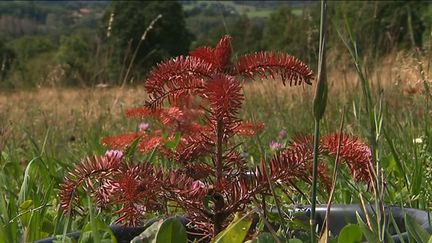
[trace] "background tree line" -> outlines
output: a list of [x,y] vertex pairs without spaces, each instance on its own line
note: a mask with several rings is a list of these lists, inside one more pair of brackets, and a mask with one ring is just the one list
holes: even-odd
[[[204,45],[214,45],[219,38],[226,33],[233,36],[234,55],[261,50],[283,51],[297,56],[314,67],[318,45],[319,5],[314,2],[293,1],[285,2],[264,2],[232,1],[218,2],[184,1],[177,2],[169,1],[146,1],[126,2],[122,1],[102,2],[9,2],[0,2],[0,90],[29,88],[37,86],[92,86],[100,83],[119,84],[124,81],[131,83],[142,80],[151,66],[163,59],[187,53],[189,49]],[[427,2],[405,1],[364,1],[354,2],[349,1],[330,4],[330,14],[332,21],[330,28],[329,51],[342,56],[343,45],[338,36],[337,32],[341,26],[349,25],[362,54],[380,58],[391,52],[416,47],[425,48],[430,45],[432,20],[432,4]],[[145,40],[141,40],[143,34],[150,23],[159,14],[164,15],[148,33]],[[124,77],[130,65],[132,71],[125,81]],[[131,65],[135,50],[136,56]]]

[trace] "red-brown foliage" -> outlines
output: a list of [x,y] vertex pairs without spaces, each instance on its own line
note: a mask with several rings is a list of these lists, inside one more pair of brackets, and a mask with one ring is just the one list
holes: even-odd
[[226,35],[222,38],[214,49],[209,47],[204,47],[198,48],[190,53],[189,56],[197,57],[204,60],[208,63],[210,63],[220,71],[224,71],[227,67],[230,62],[231,54],[231,37]]
[[[190,220],[190,226],[203,234],[203,239],[213,236],[225,227],[234,213],[245,209],[253,199],[269,195],[269,182],[290,187],[300,181],[311,182],[311,177],[313,152],[311,136],[298,136],[285,148],[267,161],[262,160],[257,168],[249,168],[245,159],[237,150],[238,146],[231,137],[238,136],[254,136],[265,127],[261,122],[252,123],[242,121],[238,116],[244,99],[239,79],[249,79],[256,75],[262,77],[281,78],[284,84],[297,85],[303,82],[310,84],[313,77],[312,72],[306,65],[294,57],[284,54],[261,52],[244,56],[232,65],[231,54],[231,37],[225,35],[215,48],[203,47],[192,51],[188,57],[180,56],[161,63],[150,72],[144,86],[150,97],[145,106],[126,110],[126,117],[152,120],[155,126],[150,129],[105,138],[101,141],[106,146],[124,151],[139,137],[137,151],[144,153],[157,150],[157,157],[176,162],[176,169],[170,169],[164,173],[147,162],[136,164],[120,156],[112,156],[113,152],[106,155],[87,159],[73,168],[61,186],[60,191],[61,207],[65,210],[78,206],[78,188],[83,187],[86,192],[94,196],[101,207],[106,208],[113,204],[119,204],[123,206],[118,212],[119,220],[133,225],[137,224],[146,211],[157,210],[168,201],[174,202],[183,209]],[[368,181],[370,157],[367,146],[356,139],[350,139],[344,136],[340,157],[347,163],[355,179]],[[337,136],[333,135],[323,138],[320,150],[334,156],[337,149]],[[330,184],[326,166],[322,164],[319,168],[319,177],[326,189]],[[206,200],[209,205],[204,205]]]
[[121,152],[114,151],[110,151],[104,156],[98,156],[87,158],[73,168],[65,179],[60,188],[60,207],[66,211],[79,205],[79,187],[83,188],[85,192],[95,197],[98,205],[102,208],[106,208],[111,205],[118,204],[123,207],[115,213],[119,214],[118,222],[124,222],[135,227],[139,223],[139,219],[143,217],[145,211],[159,209],[162,196],[162,180],[161,182],[162,175],[161,171],[154,168],[147,163],[135,165],[130,165],[126,164]]
[[76,190],[82,185],[86,191],[90,193],[94,193],[95,191],[93,184],[95,180],[105,178],[107,175],[120,170],[121,157],[117,156],[95,156],[83,159],[80,164],[76,164],[73,169],[69,171],[63,183],[60,188],[60,207],[65,210],[78,206],[79,198],[79,194]]
[[240,57],[234,67],[234,73],[236,74],[245,76],[251,78],[256,75],[267,78],[270,77],[274,79],[278,74],[282,80],[284,85],[286,81],[289,81],[290,85],[298,85],[304,82],[311,85],[311,79],[313,78],[313,74],[309,67],[295,57],[282,53],[258,52],[259,53],[250,54]]
[[339,137],[342,136],[341,141],[341,148],[339,156],[341,161],[345,161],[351,172],[353,178],[358,181],[364,182],[371,183],[373,178],[373,174],[371,170],[373,170],[372,159],[372,155],[370,147],[366,144],[357,138],[350,138],[345,134],[332,134],[322,138],[321,142],[323,150],[327,151],[331,155],[336,156],[339,141]]

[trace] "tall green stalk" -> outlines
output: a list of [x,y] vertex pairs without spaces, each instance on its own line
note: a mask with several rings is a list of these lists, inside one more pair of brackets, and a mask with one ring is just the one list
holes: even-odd
[[318,162],[319,150],[318,152],[319,142],[319,132],[320,134],[319,125],[319,121],[315,120],[315,125],[314,146],[314,150],[313,167],[313,171],[312,192],[312,197],[311,201],[312,205],[311,209],[310,224],[311,242],[314,243],[316,242],[315,232],[316,224],[315,216],[316,212],[316,204],[317,178]]
[[318,161],[319,153],[319,143],[320,125],[320,121],[324,114],[327,101],[327,86],[326,63],[325,46],[326,48],[327,20],[327,4],[326,0],[321,0],[320,34],[319,52],[318,67],[318,78],[316,91],[314,99],[314,104],[313,108],[315,124],[314,145],[313,168],[313,174],[311,200],[312,205],[311,209],[310,224],[311,241],[312,243],[316,242],[315,230],[316,224],[315,218],[316,206],[317,182]]
[[338,33],[349,52],[355,65],[356,71],[360,81],[362,92],[364,97],[366,114],[368,119],[369,141],[371,149],[372,157],[374,161],[375,170],[371,170],[372,176],[372,182],[371,184],[375,199],[374,203],[376,211],[376,229],[369,228],[378,236],[379,241],[384,241],[385,231],[385,226],[386,224],[384,214],[384,198],[385,188],[382,168],[380,162],[381,161],[380,148],[378,142],[379,138],[381,137],[383,125],[383,111],[382,107],[383,101],[381,96],[377,107],[375,105],[370,86],[370,83],[365,70],[363,62],[360,57],[356,42],[346,17],[345,15],[345,28],[349,36],[347,41],[338,30]]

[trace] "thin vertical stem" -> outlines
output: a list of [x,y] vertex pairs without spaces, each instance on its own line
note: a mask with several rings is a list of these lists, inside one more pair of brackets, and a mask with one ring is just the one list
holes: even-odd
[[315,128],[313,156],[313,162],[311,204],[310,226],[311,242],[314,243],[316,242],[316,234],[315,230],[316,224],[315,218],[317,189],[318,159],[319,155],[319,145],[320,125],[320,121],[322,118],[325,110],[327,99],[326,55],[325,55],[327,24],[327,4],[326,0],[322,0],[321,3],[320,30],[319,52],[318,67],[318,78],[314,102],[313,113],[314,111]]
[[314,146],[313,168],[312,192],[312,196],[311,204],[312,202],[311,210],[310,225],[311,241],[312,243],[316,242],[315,228],[316,226],[315,213],[316,215],[316,205],[317,183],[317,179],[318,161],[318,157],[319,153],[318,149],[319,145],[319,121],[315,119],[315,125]]
[[96,243],[100,243],[101,241],[99,233],[97,227],[94,215],[93,214],[93,210],[91,200],[89,197],[88,199],[89,213],[91,229],[93,238],[93,241]]
[[[128,79],[130,71],[131,71],[133,65],[139,49],[143,41],[145,41],[146,38],[149,31],[153,29],[154,24],[161,18],[162,18],[162,14],[159,14],[156,18],[152,20],[148,27],[147,27],[137,45],[133,54],[130,62],[126,71],[126,73],[124,77],[123,78],[122,85],[121,83],[120,89],[123,89]],[[117,104],[119,96],[117,95],[115,99],[114,98],[113,107],[116,103]],[[120,73],[123,73],[123,70],[124,66],[122,68],[122,72]],[[125,62],[126,60],[126,55],[125,57]]]
[[335,161],[332,178],[332,182],[331,189],[329,197],[327,204],[327,208],[324,222],[325,226],[323,226],[321,232],[325,231],[325,234],[328,234],[328,230],[330,223],[330,217],[329,217],[331,210],[331,206],[333,199],[336,186],[339,168],[340,160],[340,153],[342,144],[344,120],[345,120],[345,107],[344,107],[342,112],[341,119],[340,128],[339,126],[338,144]]
[[267,159],[267,155],[262,145],[261,139],[260,138],[258,134],[256,136],[258,147],[262,156],[261,160],[263,171],[265,174],[266,179],[267,177],[267,182],[269,186],[270,191],[275,202],[275,204],[281,223],[281,225],[285,233],[288,232],[287,224],[284,216],[282,212],[280,203],[273,186],[273,184],[271,180],[270,175],[267,169],[267,164],[268,160]]
[[123,88],[128,78],[133,64],[137,55],[139,49],[142,43],[146,38],[149,31],[152,30],[154,25],[162,16],[160,13],[156,18],[152,20],[148,27],[147,27],[138,43],[137,47],[136,47],[131,60],[129,64],[128,68],[124,77],[123,80],[121,87]]

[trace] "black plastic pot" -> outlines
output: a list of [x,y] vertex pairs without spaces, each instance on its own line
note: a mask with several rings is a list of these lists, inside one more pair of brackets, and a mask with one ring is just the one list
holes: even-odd
[[[409,208],[404,208],[389,206],[385,208],[385,214],[387,218],[392,215],[401,233],[400,235],[397,235],[396,231],[392,224],[389,224],[389,231],[393,239],[396,243],[400,242],[400,237],[406,242],[408,242],[408,234],[405,229],[404,216],[406,214],[412,217],[421,227],[430,232],[432,232],[432,228],[429,222],[429,217],[428,212],[421,210]],[[351,223],[356,225],[357,221],[356,214],[358,212],[361,217],[365,220],[365,215],[361,206],[357,204],[343,205],[336,205],[331,206],[329,218],[330,220],[329,230],[334,235],[338,235],[344,226]],[[157,220],[150,220],[147,224],[142,227],[127,227],[116,225],[110,226],[119,243],[124,243],[129,242]],[[327,205],[318,205],[316,208],[316,220],[320,231],[324,221],[327,209]],[[309,221],[310,211],[310,206],[296,208],[296,211],[301,213],[297,218],[307,223]],[[67,236],[73,238],[78,239],[80,235],[80,231],[67,234]],[[42,240],[36,241],[36,243],[50,243],[56,238],[49,238]],[[368,206],[366,209],[370,215],[374,215],[375,213],[374,207]],[[186,224],[186,219],[184,219],[182,223]]]
[[[128,243],[135,237],[142,233],[146,228],[150,226],[155,222],[158,220],[156,219],[152,219],[147,222],[144,226],[138,227],[129,227],[121,225],[111,225],[110,228],[115,236],[117,240],[118,243]],[[66,236],[73,239],[78,240],[80,236],[80,231],[70,233],[66,234]],[[42,239],[42,240],[35,241],[35,243],[51,243],[56,239],[55,237],[51,237],[51,238]]]
[[[410,208],[402,208],[394,206],[387,206],[385,209],[386,222],[390,222],[390,214],[394,219],[396,224],[401,234],[398,235],[394,225],[390,223],[388,225],[389,232],[393,240],[397,243],[401,242],[401,238],[406,242],[408,242],[408,234],[406,231],[404,218],[406,214],[414,219],[422,228],[431,233],[432,233],[432,228],[429,219],[429,213],[426,211]],[[360,204],[354,204],[344,205],[336,204],[331,206],[329,217],[329,229],[332,235],[338,235],[346,224],[357,224],[357,211],[365,223],[366,219],[364,211]],[[318,225],[318,229],[321,230],[324,222],[327,209],[327,205],[318,205],[316,208],[316,220]],[[304,212],[304,215],[299,217],[306,222],[308,222],[311,213],[310,206],[306,206],[302,208],[300,206],[297,210]],[[375,207],[368,205],[366,209],[369,215],[376,215]]]
[[[129,242],[136,236],[143,232],[145,229],[145,227],[127,227],[120,225],[111,225],[110,227],[116,237],[118,243]],[[67,235],[68,237],[73,239],[78,240],[80,236],[80,232],[78,231],[76,232],[68,233]],[[57,238],[52,237],[54,238],[49,238],[41,240],[36,241],[36,243],[50,243]]]

